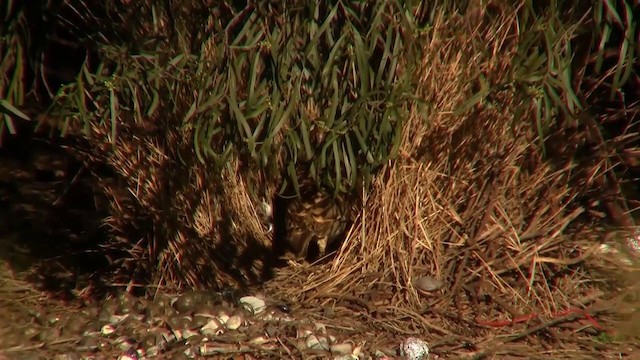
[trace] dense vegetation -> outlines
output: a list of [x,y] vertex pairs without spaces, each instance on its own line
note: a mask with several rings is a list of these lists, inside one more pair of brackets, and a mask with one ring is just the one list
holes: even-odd
[[[516,318],[522,314],[557,314],[569,301],[601,285],[596,279],[610,267],[604,256],[593,256],[601,242],[616,247],[635,260],[633,234],[638,206],[640,77],[637,6],[633,1],[490,1],[482,5],[458,1],[424,2],[381,0],[366,2],[191,2],[115,1],[93,4],[82,1],[9,1],[3,9],[0,48],[0,138],[7,153],[31,149],[12,145],[24,134],[48,140],[78,165],[65,169],[67,184],[85,180],[98,200],[94,207],[105,235],[82,243],[109,258],[101,282],[143,286],[149,284],[173,288],[247,286],[276,277],[274,288],[295,298],[314,299],[314,292],[347,293],[393,284],[386,299],[416,309],[426,306],[410,282],[416,272],[427,271],[449,284],[449,298],[430,305],[446,327],[466,326],[444,315],[449,307],[482,316],[490,310]],[[271,238],[261,219],[260,206],[279,193],[302,193],[310,186],[361,205],[352,232],[324,272],[275,269]],[[429,326],[416,315],[403,317],[419,328]],[[373,273],[381,281],[368,286]]]

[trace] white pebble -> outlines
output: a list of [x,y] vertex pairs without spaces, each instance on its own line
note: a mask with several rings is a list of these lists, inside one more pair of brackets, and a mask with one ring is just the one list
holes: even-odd
[[324,350],[326,351],[330,349],[329,346],[328,341],[325,337],[313,335],[313,334],[308,336],[305,342],[306,347],[311,350]]
[[101,334],[104,335],[108,335],[113,334],[116,330],[114,326],[110,324],[105,324],[101,329]]
[[216,319],[212,319],[214,320],[211,320],[201,328],[201,333],[206,336],[212,336],[219,335],[222,331],[222,326],[220,322]]
[[351,344],[347,343],[343,343],[341,344],[335,344],[330,346],[330,350],[332,354],[332,355],[336,356],[345,355],[351,355],[353,351],[353,347]]
[[430,276],[423,276],[418,278],[413,281],[413,285],[416,289],[428,292],[439,290],[444,285],[442,281],[437,279]]
[[225,323],[225,327],[229,330],[235,330],[239,328],[242,324],[243,320],[241,316],[236,315],[232,315],[234,316],[229,317],[227,321]]
[[412,337],[409,337],[402,342],[400,346],[400,354],[408,360],[420,360],[424,359],[428,356],[429,352],[428,344],[424,341],[420,339]]
[[246,296],[239,299],[240,304],[241,304],[249,311],[253,314],[258,314],[265,310],[266,306],[266,305],[265,301],[256,297],[250,296]]

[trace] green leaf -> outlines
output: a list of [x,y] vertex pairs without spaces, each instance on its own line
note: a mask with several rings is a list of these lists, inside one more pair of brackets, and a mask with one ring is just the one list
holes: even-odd
[[[252,12],[252,13],[247,19],[243,21],[244,25],[240,31],[232,41],[231,46],[237,46],[242,40],[245,36],[249,36],[248,34],[252,28],[256,21],[257,16],[256,12]],[[241,20],[241,17],[247,16],[243,12],[239,12],[233,20],[229,22],[229,25],[225,28],[226,35],[231,33],[234,31],[229,27],[236,24]]]
[[160,101],[160,97],[158,92],[155,88],[151,89],[151,90],[153,94],[152,102],[149,108],[146,112],[147,116],[151,116],[154,114],[158,107]]
[[3,115],[5,125],[10,134],[13,135],[17,134],[16,128],[12,118],[9,115],[5,113]]
[[[186,54],[182,53],[173,58],[169,61],[169,65],[176,67],[177,65],[178,64],[182,62],[185,57],[185,55]],[[184,66],[179,66],[182,67]]]
[[195,125],[193,138],[194,140],[194,149],[197,157],[201,164],[205,164],[204,152],[207,150],[202,149],[208,145],[202,135],[203,131],[204,124],[202,123],[206,120],[201,119],[196,127]]
[[85,59],[85,61],[82,66],[81,71],[84,77],[87,81],[88,84],[92,86],[94,85],[94,77],[92,73],[89,70],[87,61]]
[[564,102],[561,98],[556,89],[563,89],[559,86],[560,82],[554,78],[549,77],[547,83],[544,84],[545,89],[545,93],[552,99],[555,106],[562,109],[563,112],[568,112],[568,111]]
[[309,160],[313,158],[313,153],[310,142],[310,131],[309,127],[307,123],[308,119],[304,115],[300,121],[300,134],[302,138],[302,141],[305,154],[305,160]]
[[606,7],[606,13],[610,19],[612,19],[614,23],[615,23],[622,28],[624,28],[624,25],[622,20],[620,16],[616,10],[617,6],[616,4],[612,3],[612,1],[610,0],[603,0],[603,2]]
[[187,123],[195,113],[197,109],[197,99],[193,101],[193,102],[189,109],[185,115],[182,121],[184,122],[182,123]]
[[337,141],[333,141],[332,144],[332,156],[334,160],[335,182],[337,192],[338,191],[340,190],[342,181],[341,157],[342,157],[338,145]]
[[4,99],[0,99],[0,107],[5,111],[2,111],[6,114],[7,112],[25,120],[30,120],[30,118],[25,114],[10,103]]
[[340,91],[339,93],[338,86],[337,71],[335,68],[331,76],[332,80],[331,80],[334,85],[333,89],[329,103],[329,107],[326,112],[325,122],[326,128],[333,128],[334,123],[336,119],[337,111],[338,106],[340,102],[339,99]]
[[571,69],[568,65],[562,73],[563,87],[566,93],[567,99],[567,104],[569,108],[571,114],[576,114],[578,110],[582,110],[581,103],[573,89],[571,78]]
[[287,172],[289,176],[290,177],[296,193],[298,196],[300,193],[300,188],[298,180],[295,166],[293,162],[290,162],[287,167]]
[[354,151],[350,139],[347,135],[345,138],[344,136],[345,142],[342,144],[343,148],[343,152],[345,155],[345,164],[347,169],[347,175],[352,184],[354,178],[357,173],[357,159]]
[[235,79],[234,75],[230,73],[229,78],[229,82],[230,86],[228,100],[230,109],[231,109],[238,125],[238,128],[246,139],[247,141],[251,142],[252,138],[252,132],[250,127],[245,116],[240,109],[236,96],[237,91]]
[[351,32],[353,36],[355,57],[356,57],[357,70],[356,71],[360,78],[360,92],[359,96],[366,98],[368,95],[370,88],[370,68],[368,63],[368,59],[367,50],[364,45],[363,41],[360,35],[357,30],[352,25]]
[[115,148],[116,141],[117,119],[118,100],[112,87],[109,91],[110,96],[109,101],[110,99],[110,110],[111,130],[111,143]]
[[[329,27],[333,21],[337,13],[338,8],[343,5],[336,3],[332,8],[325,20],[319,28],[316,35],[310,42],[310,45],[315,46],[318,42],[320,37],[326,34],[330,35],[331,31],[327,31]],[[329,43],[330,47],[334,44]]]
[[338,57],[342,55],[342,43],[347,41],[348,33],[344,32],[338,39],[330,51],[324,67],[320,75],[321,79],[331,79],[327,76],[335,71],[338,71],[335,69],[335,65],[337,62]]
[[395,80],[395,73],[397,69],[398,62],[402,45],[401,36],[400,32],[396,32],[395,35],[393,50],[391,58],[391,62],[389,66],[385,85],[385,89],[391,89],[392,85]]
[[629,39],[625,38],[620,48],[618,56],[618,61],[616,65],[612,84],[610,94],[610,101],[614,98],[616,93],[623,87],[628,80],[631,75],[634,64],[634,52],[629,50]]
[[391,56],[390,49],[393,42],[393,38],[394,34],[393,30],[390,26],[388,29],[387,27],[386,37],[383,42],[384,46],[380,61],[374,82],[374,86],[380,86],[384,75],[386,66],[389,61]]
[[[268,110],[270,106],[269,103],[269,99],[267,95],[266,95],[261,98],[254,104],[252,106],[247,112],[245,116],[249,119],[258,118],[263,118],[264,113]],[[262,128],[261,122],[258,127]]]
[[252,61],[251,61],[249,78],[248,87],[248,100],[252,103],[256,95],[255,91],[256,87],[256,79],[258,75],[259,71],[260,62],[260,55],[257,51],[253,57]]
[[611,27],[607,24],[605,24],[603,30],[598,47],[596,59],[595,69],[596,73],[600,73],[602,71],[602,67],[604,62],[604,55],[606,48],[606,44],[608,41],[612,31]]

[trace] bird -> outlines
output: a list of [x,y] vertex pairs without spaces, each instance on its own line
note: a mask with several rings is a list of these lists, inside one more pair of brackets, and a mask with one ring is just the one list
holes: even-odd
[[287,217],[286,219],[288,242],[295,255],[297,260],[306,259],[309,255],[309,248],[311,244],[317,246],[318,257],[324,256],[328,247],[343,236],[347,228],[349,221],[344,205],[340,198],[321,192],[317,192],[309,198],[292,201],[287,208]]
[[276,241],[284,244],[288,251],[287,257],[293,256],[293,260],[300,261],[322,257],[332,245],[343,238],[351,221],[350,214],[344,200],[339,196],[335,196],[324,191],[305,192],[292,198],[278,197],[274,200],[273,215],[274,236]]

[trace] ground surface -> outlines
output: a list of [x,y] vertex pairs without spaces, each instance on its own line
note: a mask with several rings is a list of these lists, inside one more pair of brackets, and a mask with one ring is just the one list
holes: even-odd
[[[0,359],[43,359],[116,358],[122,355],[164,358],[324,358],[357,355],[367,358],[398,357],[399,344],[410,337],[428,338],[433,358],[590,358],[597,359],[640,358],[635,345],[604,332],[584,331],[593,324],[579,316],[545,335],[539,332],[535,341],[529,342],[526,336],[502,346],[498,352],[489,345],[509,332],[510,324],[500,328],[486,328],[481,338],[471,330],[463,328],[446,329],[433,324],[429,334],[397,325],[412,309],[395,309],[394,304],[380,303],[388,296],[368,290],[363,294],[326,296],[323,301],[297,302],[281,297],[276,286],[219,292],[203,291],[177,294],[167,290],[158,291],[145,297],[133,297],[124,291],[127,284],[107,284],[100,290],[94,286],[101,282],[93,277],[93,270],[99,270],[105,261],[90,248],[100,235],[98,198],[92,197],[91,184],[83,181],[78,167],[70,162],[68,157],[45,144],[36,143],[25,146],[28,153],[7,145],[0,154],[0,335]],[[556,347],[563,337],[578,333],[584,342],[569,349]],[[517,324],[519,333],[527,334],[527,324]],[[603,312],[614,313],[617,305],[613,303]],[[551,339],[546,347],[541,339],[548,335]],[[437,304],[439,294],[433,294],[433,301]],[[390,291],[380,287],[377,292]]]
[[[347,302],[326,308],[288,302],[263,293],[256,289],[254,295],[267,301],[264,307],[254,312],[251,298],[242,298],[243,293],[189,292],[181,295],[157,294],[155,300],[133,297],[124,293],[100,302],[65,301],[52,298],[50,293],[36,290],[32,284],[23,281],[3,263],[0,293],[0,358],[15,359],[47,359],[116,358],[123,355],[176,359],[197,358],[259,359],[264,358],[337,358],[356,352],[365,358],[378,358],[385,355],[398,359],[398,342],[410,336],[405,333],[381,330],[373,333]],[[620,358],[633,359],[640,357],[637,346],[630,343],[620,343],[601,335],[602,344],[595,340],[584,344],[585,351],[570,353],[548,349],[542,356],[527,351],[526,340],[514,343],[510,350],[497,355],[481,357],[482,349],[469,349],[469,358],[492,358],[499,359],[522,358],[541,358],[614,359]],[[452,349],[450,342],[456,337],[443,337],[443,342],[432,344],[433,358],[461,358],[443,349]],[[468,345],[458,338],[460,350]]]
[[[64,301],[53,299],[46,293],[36,290],[27,283],[11,277],[5,263],[0,298],[0,355],[10,359],[41,359],[116,358],[123,355],[178,359],[187,358],[246,358],[297,358],[307,356],[328,357],[332,355],[350,355],[355,349],[354,344],[345,342],[356,328],[337,328],[323,325],[321,317],[346,316],[337,307],[331,310],[331,314],[319,312],[312,314],[294,304],[260,295],[266,302],[265,307],[251,304],[251,297],[243,298],[231,292],[190,292],[180,295],[158,294],[154,300],[133,297],[122,293],[111,299],[99,302]],[[394,354],[394,348],[381,349]]]

